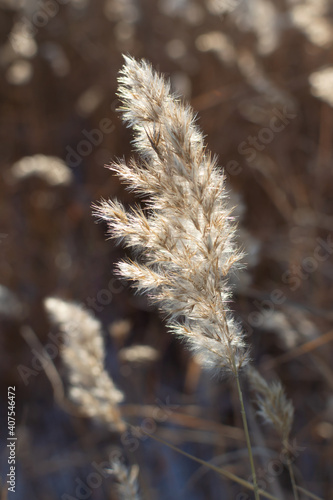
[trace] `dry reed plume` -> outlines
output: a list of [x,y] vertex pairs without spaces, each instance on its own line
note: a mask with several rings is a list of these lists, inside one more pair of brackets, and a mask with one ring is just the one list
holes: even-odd
[[292,462],[289,451],[289,439],[294,417],[294,408],[292,402],[287,399],[284,389],[280,381],[275,381],[271,383],[267,383],[257,370],[252,367],[247,367],[247,374],[251,385],[256,394],[256,401],[258,408],[257,412],[264,422],[272,425],[281,438],[282,448],[287,458],[287,463],[293,492],[294,500],[298,500],[299,496],[292,465]]
[[117,488],[119,495],[119,500],[140,500],[140,497],[138,489],[138,481],[139,467],[136,465],[131,466],[133,467],[128,468],[119,460],[113,459],[111,465],[110,474],[114,477],[117,482]]
[[114,383],[104,367],[105,349],[101,331],[101,324],[80,306],[57,298],[48,297],[45,301],[45,307],[52,321],[64,336],[64,343],[62,356],[69,373],[70,391],[69,396],[78,406],[81,413],[104,423],[114,430],[120,431],[124,430],[125,425],[121,418],[118,405],[124,398],[123,393],[117,389]]
[[272,425],[276,431],[281,437],[283,443],[287,443],[289,439],[291,428],[293,423],[294,409],[292,402],[288,400],[285,394],[284,389],[280,381],[276,381],[268,384],[258,371],[252,367],[248,367],[247,372],[251,385],[256,393],[256,402],[258,406],[258,414],[263,420],[263,421]]
[[193,110],[170,92],[170,84],[144,61],[138,62],[129,57],[125,57],[125,64],[121,72],[119,94],[122,104],[123,120],[133,129],[135,146],[141,158],[140,164],[132,160],[129,166],[123,162],[113,163],[110,168],[135,192],[146,197],[146,210],[136,206],[128,213],[120,202],[111,200],[102,202],[94,212],[108,223],[110,235],[121,240],[135,251],[137,262],[129,260],[118,264],[118,274],[134,282],[138,291],[148,293],[149,298],[158,303],[162,312],[166,315],[169,328],[176,335],[185,340],[202,364],[214,369],[218,373],[228,372],[234,374],[236,379],[253,480],[255,499],[259,500],[259,493],[242,393],[239,380],[239,370],[249,361],[242,331],[231,315],[229,305],[231,295],[227,280],[230,273],[237,268],[242,255],[234,243],[235,231],[230,211],[226,206],[227,194],[223,177],[205,146],[202,134],[196,125]]
[[230,291],[227,281],[228,274],[238,267],[241,253],[235,246],[233,221],[225,202],[227,195],[223,177],[205,146],[202,134],[196,125],[193,111],[170,92],[170,85],[144,61],[138,62],[129,57],[125,57],[125,64],[121,72],[119,93],[122,103],[123,120],[134,130],[134,144],[141,158],[140,164],[132,159],[129,165],[120,161],[110,166],[129,187],[141,196],[146,196],[146,209],[133,208],[128,213],[119,201],[104,201],[95,208],[95,213],[108,222],[110,235],[121,240],[135,251],[137,261],[120,262],[117,269],[120,275],[135,282],[135,286],[139,292],[147,292],[152,300],[158,303],[162,312],[166,314],[169,327],[174,334],[186,340],[191,349],[199,356],[202,363],[219,371],[228,371],[236,374],[247,361],[247,353],[241,329],[230,314]]

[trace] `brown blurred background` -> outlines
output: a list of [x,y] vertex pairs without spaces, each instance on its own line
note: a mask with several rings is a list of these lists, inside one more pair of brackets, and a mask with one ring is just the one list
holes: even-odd
[[[84,483],[92,470],[92,462],[106,460],[111,450],[119,449],[128,463],[139,463],[142,499],[246,499],[241,489],[160,444],[140,436],[132,450],[130,443],[87,420],[69,414],[61,405],[36,355],[40,346],[50,344],[51,327],[43,308],[43,298],[54,295],[86,304],[103,323],[107,352],[106,364],[115,381],[125,391],[128,418],[138,425],[150,407],[163,408],[163,418],[155,422],[154,432],[192,454],[220,465],[247,479],[250,475],[233,383],[213,379],[201,370],[182,345],[168,335],[155,309],[113,277],[113,263],[125,254],[105,237],[106,227],[92,219],[91,204],[101,198],[118,197],[127,204],[135,200],[103,165],[116,157],[131,157],[130,134],[117,115],[117,74],[123,63],[122,53],[145,58],[170,78],[174,91],[187,99],[198,113],[198,121],[226,173],[231,202],[239,216],[239,240],[246,252],[247,269],[234,280],[235,314],[248,332],[253,359],[268,381],[280,376],[295,407],[296,477],[299,484],[327,500],[332,493],[333,439],[332,302],[333,207],[332,198],[333,80],[333,10],[330,0],[1,0],[0,33],[1,156],[0,269],[1,472],[2,494],[6,498],[7,451],[6,446],[7,386],[16,385],[17,435],[17,492],[7,498],[46,500],[73,498],[118,499],[112,477],[80,498],[75,491],[79,477]],[[291,499],[288,476],[283,466],[274,471],[274,461],[279,460],[279,439],[254,416],[254,409],[250,414],[256,458],[263,489]],[[148,364],[135,363],[121,354],[122,349],[139,343],[154,347],[156,355]],[[66,375],[56,348],[53,361],[66,386]]]

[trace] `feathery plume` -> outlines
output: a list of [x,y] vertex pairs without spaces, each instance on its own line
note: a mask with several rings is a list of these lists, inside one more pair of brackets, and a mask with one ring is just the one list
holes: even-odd
[[11,169],[10,174],[15,182],[32,176],[36,176],[41,178],[51,186],[64,185],[69,185],[73,178],[72,173],[66,164],[60,159],[56,157],[37,154],[38,155],[23,157],[13,165]]
[[118,347],[122,347],[124,344],[130,333],[132,326],[132,324],[130,320],[122,319],[124,320],[117,320],[111,323],[108,327],[108,331],[113,340],[117,345]]
[[131,363],[136,364],[148,364],[157,361],[159,358],[159,352],[154,348],[148,345],[133,345],[126,348],[122,348],[119,352],[119,359],[123,362]]
[[289,447],[289,438],[293,422],[294,412],[294,408],[292,403],[286,396],[282,385],[280,381],[276,381],[268,384],[259,373],[259,372],[252,367],[247,367],[247,374],[251,385],[253,389],[257,394],[258,415],[260,415],[265,422],[270,424],[274,427],[276,432],[280,435],[282,442],[282,448],[286,455],[291,484],[294,496],[294,500],[298,500],[299,496],[295,479]]
[[259,373],[259,372],[252,367],[247,367],[247,373],[251,386],[257,394],[258,415],[262,417],[264,421],[271,424],[282,438],[282,443],[287,443],[288,441],[291,429],[293,423],[294,409],[292,402],[287,399],[282,385],[280,381],[276,381],[268,384]]
[[0,284],[0,317],[8,318],[17,319],[21,318],[24,311],[24,307],[23,306],[15,294],[6,287]]
[[113,459],[111,463],[111,468],[109,471],[114,477],[118,483],[117,487],[119,495],[121,500],[141,500],[138,492],[138,482],[137,480],[139,472],[139,468],[137,465],[133,465],[130,469],[125,466],[119,459]]
[[230,211],[226,206],[227,194],[223,176],[218,170],[215,161],[205,147],[202,133],[196,125],[193,110],[170,92],[170,84],[144,60],[138,62],[132,58],[125,56],[125,64],[121,72],[119,94],[122,104],[123,119],[134,132],[134,145],[141,158],[140,164],[132,160],[128,166],[124,161],[109,166],[136,194],[147,196],[145,209],[138,207],[126,212],[122,204],[116,200],[103,201],[94,212],[108,223],[110,235],[124,241],[125,245],[133,249],[138,260],[118,263],[118,271],[120,275],[134,282],[138,291],[147,293],[152,300],[159,304],[161,311],[168,317],[168,325],[173,333],[184,339],[206,366],[236,374],[248,359],[242,332],[230,313],[230,290],[226,278],[237,266],[242,255],[234,243],[234,228]]
[[114,383],[104,368],[104,345],[101,330],[101,324],[79,305],[56,298],[50,297],[43,302],[52,321],[64,336],[64,344],[62,352],[62,357],[69,371],[70,391],[70,397],[79,407],[83,414],[107,424],[111,429],[121,431],[125,430],[125,425],[121,418],[118,405],[124,398],[123,393],[117,389]]
[[333,86],[333,66],[321,68],[311,74],[309,78],[311,89],[312,94],[328,104],[333,107],[332,84]]

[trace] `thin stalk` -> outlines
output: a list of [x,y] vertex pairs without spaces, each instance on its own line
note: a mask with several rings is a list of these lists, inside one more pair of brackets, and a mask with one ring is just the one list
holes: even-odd
[[245,409],[241,387],[239,379],[238,370],[236,372],[236,380],[238,392],[241,408],[241,412],[246,440],[247,445],[250,464],[252,474],[254,494],[255,496],[255,500],[260,500],[259,490],[257,480],[252,450],[247,421]]
[[314,494],[303,488],[299,486],[296,486],[296,489],[305,495],[309,498],[316,500],[324,500],[324,499]]
[[[196,462],[201,464],[225,477],[237,483],[250,490],[254,491],[254,485],[251,483],[224,469],[218,467],[212,464],[190,454],[184,451],[161,438],[147,432],[140,428],[139,432],[144,434],[156,441],[161,443],[165,445],[179,453]],[[257,489],[261,496],[270,500],[278,500],[278,498],[263,490]],[[136,426],[130,426],[134,428]]]
[[296,483],[293,469],[291,461],[288,458],[288,467],[290,478],[291,481],[294,498],[295,500],[299,500],[299,496],[298,494],[297,487]]
[[283,444],[284,448],[287,455],[287,461],[288,469],[292,487],[294,498],[295,500],[299,500],[298,490],[296,484],[295,477],[293,469],[292,464],[288,450],[288,441],[284,439]]

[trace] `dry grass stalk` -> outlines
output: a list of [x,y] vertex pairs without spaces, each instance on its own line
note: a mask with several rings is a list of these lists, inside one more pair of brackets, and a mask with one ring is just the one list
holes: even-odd
[[294,413],[294,408],[292,402],[288,400],[285,394],[284,389],[280,381],[275,381],[269,384],[265,380],[253,367],[247,367],[247,373],[252,387],[256,393],[256,402],[258,406],[258,415],[267,423],[271,424],[279,435],[281,436],[283,442],[288,442],[293,421]]
[[294,408],[292,402],[288,400],[285,394],[284,389],[280,381],[276,381],[268,384],[259,373],[259,372],[252,367],[247,367],[247,373],[252,387],[257,394],[258,415],[260,415],[265,422],[271,424],[281,437],[283,450],[288,458],[287,463],[292,487],[295,500],[299,499],[298,491],[295,480],[291,459],[289,455],[289,439],[294,417]]
[[138,490],[138,484],[137,477],[138,479],[139,468],[137,465],[133,465],[130,469],[128,468],[119,460],[114,459],[111,463],[111,468],[109,472],[113,475],[117,482],[117,487],[120,500],[140,500],[140,496]]
[[236,374],[247,361],[247,354],[242,332],[230,314],[230,292],[226,277],[237,268],[241,255],[233,242],[235,231],[230,213],[226,206],[226,192],[223,175],[219,172],[214,161],[204,145],[203,136],[196,125],[193,110],[170,93],[170,87],[163,77],[154,72],[147,62],[125,57],[126,63],[121,72],[119,92],[122,103],[123,120],[134,130],[135,146],[142,159],[141,165],[133,160],[128,165],[121,161],[109,167],[136,193],[147,196],[147,211],[138,207],[127,212],[119,201],[103,201],[96,209],[96,214],[107,221],[111,236],[123,240],[126,246],[132,248],[138,257],[136,262],[131,261],[121,262],[118,267],[120,275],[135,282],[138,292],[147,292],[150,298],[159,304],[161,310],[168,318],[168,325],[173,333],[186,340],[191,349],[200,356],[201,361],[218,372],[227,371]]
[[137,262],[129,261],[119,263],[118,271],[121,276],[133,281],[138,291],[148,293],[150,298],[159,304],[161,310],[167,317],[170,330],[185,341],[203,364],[219,373],[230,373],[235,374],[253,479],[255,498],[260,499],[239,376],[240,369],[249,361],[242,330],[230,313],[230,289],[227,281],[228,275],[237,268],[242,255],[234,243],[235,230],[226,200],[227,196],[224,179],[205,146],[202,134],[196,125],[193,110],[182,102],[170,92],[170,84],[144,61],[138,62],[129,57],[125,57],[125,64],[121,72],[119,94],[122,104],[123,120],[134,130],[134,144],[141,158],[140,164],[132,160],[129,166],[123,162],[112,164],[110,168],[134,191],[142,196],[147,196],[147,211],[138,207],[127,212],[119,201],[104,201],[94,209],[98,216],[108,222],[110,235],[121,240],[137,254]]
[[118,405],[124,398],[123,393],[117,389],[114,383],[104,367],[105,350],[101,330],[101,324],[81,307],[76,304],[50,297],[45,300],[45,307],[52,321],[59,329],[64,336],[64,344],[62,352],[62,357],[69,371],[70,397],[79,407],[80,411],[85,415],[105,423],[113,430],[121,431],[125,429],[125,425],[121,418],[120,411]]

